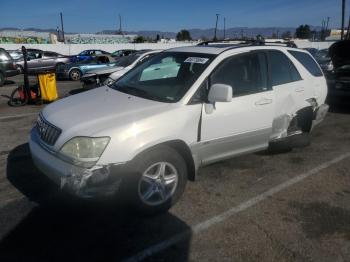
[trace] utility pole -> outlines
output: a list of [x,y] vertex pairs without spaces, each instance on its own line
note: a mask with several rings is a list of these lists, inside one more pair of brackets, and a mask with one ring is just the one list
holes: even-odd
[[349,19],[348,24],[347,31],[345,39],[347,39],[347,41],[350,37],[350,16]]
[[224,40],[226,37],[226,19],[224,16]]
[[122,29],[122,21],[120,13],[119,16],[119,29],[118,34],[122,34],[121,35],[123,34]]
[[328,29],[330,18],[331,17],[327,17],[326,28],[325,30],[327,31]]
[[63,43],[65,43],[64,27],[63,24],[63,16],[61,11],[60,13],[61,25],[61,29],[62,33]]
[[342,0],[342,14],[341,29],[341,40],[345,39],[344,38],[344,31],[345,15],[345,0]]
[[217,39],[217,28],[218,22],[219,14],[216,14],[216,22],[214,36],[214,41],[218,40]]

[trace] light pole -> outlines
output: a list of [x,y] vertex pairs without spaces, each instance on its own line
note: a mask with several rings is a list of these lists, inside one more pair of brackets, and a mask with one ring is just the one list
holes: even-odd
[[217,39],[217,28],[218,22],[219,14],[216,14],[216,23],[214,35],[214,41],[218,40]]
[[341,40],[345,39],[344,38],[344,28],[345,12],[345,0],[342,0],[342,14],[341,29]]
[[224,40],[226,37],[226,19],[224,16]]
[[61,21],[61,29],[62,33],[63,43],[65,43],[64,26],[63,28],[63,16],[61,11],[60,15]]

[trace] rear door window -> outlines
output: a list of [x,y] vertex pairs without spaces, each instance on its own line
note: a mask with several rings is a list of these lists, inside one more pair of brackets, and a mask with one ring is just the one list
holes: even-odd
[[302,80],[302,79],[299,73],[294,65],[287,56],[283,53],[279,51],[275,50],[271,51],[268,51],[271,71],[271,77],[272,85],[275,86],[297,81]]
[[295,51],[289,50],[288,52],[302,64],[308,72],[314,76],[318,77],[319,76],[323,76],[323,74],[321,70],[317,64],[314,60],[309,54],[302,52]]

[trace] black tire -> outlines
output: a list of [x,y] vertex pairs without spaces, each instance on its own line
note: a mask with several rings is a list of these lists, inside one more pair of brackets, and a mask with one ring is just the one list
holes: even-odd
[[24,95],[24,100],[20,95],[20,88],[16,88],[11,94],[10,96],[10,100],[9,100],[8,104],[13,107],[17,107],[25,105],[28,103],[28,96],[26,95]]
[[66,64],[62,63],[57,63],[55,67],[55,71],[57,74],[58,69],[60,66],[64,66]]
[[75,81],[77,81],[81,79],[82,73],[79,69],[72,69],[69,74],[69,76],[70,80]]
[[4,73],[0,72],[0,86],[3,86],[5,82],[5,77]]
[[[177,151],[170,147],[166,146],[158,146],[141,154],[133,160],[131,162],[129,166],[128,171],[122,186],[125,191],[121,193],[127,197],[130,204],[134,207],[136,212],[142,215],[153,215],[165,212],[179,200],[185,189],[187,181],[187,168],[186,163],[182,156]],[[177,171],[177,183],[173,188],[174,192],[165,202],[154,205],[150,205],[144,202],[142,199],[140,191],[141,180],[143,173],[153,165],[160,162],[170,163]]]

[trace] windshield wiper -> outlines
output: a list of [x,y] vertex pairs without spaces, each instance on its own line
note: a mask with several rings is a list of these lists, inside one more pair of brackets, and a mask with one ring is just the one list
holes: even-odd
[[153,100],[161,102],[173,102],[173,101],[169,99],[156,96],[151,94],[144,90],[140,89],[130,86],[117,86],[116,90],[132,95],[138,96],[144,98]]

